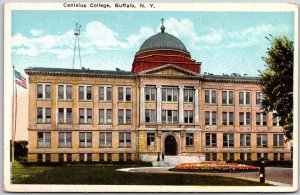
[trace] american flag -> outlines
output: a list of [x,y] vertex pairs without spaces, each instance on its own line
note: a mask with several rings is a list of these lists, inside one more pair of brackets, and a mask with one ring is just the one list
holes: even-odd
[[27,87],[26,78],[19,72],[15,70],[15,78],[16,84],[17,84],[26,89],[27,89]]

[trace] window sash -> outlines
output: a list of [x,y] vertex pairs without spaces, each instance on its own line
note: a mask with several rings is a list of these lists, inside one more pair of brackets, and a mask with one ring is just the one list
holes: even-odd
[[189,146],[193,146],[194,142],[194,134],[192,133],[187,133],[186,136],[186,145]]
[[38,132],[37,135],[38,138],[37,139],[38,147],[51,147],[51,133],[49,132]]
[[112,147],[112,133],[110,132],[100,132],[100,147]]
[[79,147],[83,147],[87,148],[92,147],[92,133],[90,132],[80,132],[79,135]]
[[153,133],[147,133],[147,146],[154,146],[155,142],[154,143],[155,138],[155,134]]

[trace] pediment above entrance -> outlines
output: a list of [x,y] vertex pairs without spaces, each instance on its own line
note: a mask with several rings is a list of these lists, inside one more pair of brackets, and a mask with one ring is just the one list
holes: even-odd
[[200,75],[196,73],[178,66],[171,64],[168,64],[158,67],[146,70],[139,73],[141,75],[165,75],[182,76],[196,76]]

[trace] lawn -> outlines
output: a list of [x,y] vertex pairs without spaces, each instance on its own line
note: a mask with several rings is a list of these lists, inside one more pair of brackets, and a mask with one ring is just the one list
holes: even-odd
[[15,162],[12,171],[12,183],[17,184],[85,184],[130,185],[209,185],[242,186],[262,185],[256,182],[245,180],[225,177],[184,174],[142,173],[132,173],[116,171],[115,169],[140,166],[142,165],[136,165],[96,164],[72,164],[60,166],[30,165],[23,165]]

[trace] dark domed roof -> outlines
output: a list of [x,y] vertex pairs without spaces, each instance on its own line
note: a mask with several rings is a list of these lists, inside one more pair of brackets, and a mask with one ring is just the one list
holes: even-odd
[[170,34],[166,33],[162,30],[163,31],[152,36],[145,41],[144,41],[139,50],[137,53],[139,53],[145,51],[152,50],[167,49],[176,50],[180,51],[187,52],[186,48],[182,42],[177,38],[174,36]]

